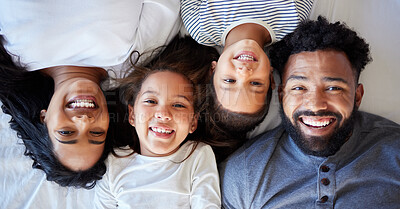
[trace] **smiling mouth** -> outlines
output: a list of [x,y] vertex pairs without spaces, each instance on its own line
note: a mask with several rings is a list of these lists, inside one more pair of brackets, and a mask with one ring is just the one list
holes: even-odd
[[73,108],[71,109],[82,108],[93,109],[97,108],[97,106],[94,100],[90,99],[77,99],[72,101],[67,104],[67,108]]
[[172,134],[174,131],[175,130],[163,128],[157,127],[150,127],[149,129],[154,132],[156,133],[163,134]]
[[233,58],[239,61],[250,62],[256,62],[258,61],[257,58],[256,58],[254,53],[250,52],[245,51],[247,52],[242,52]]
[[329,126],[337,120],[334,118],[322,118],[316,119],[309,117],[300,117],[300,122],[301,122],[305,125],[312,128],[320,129],[325,128]]

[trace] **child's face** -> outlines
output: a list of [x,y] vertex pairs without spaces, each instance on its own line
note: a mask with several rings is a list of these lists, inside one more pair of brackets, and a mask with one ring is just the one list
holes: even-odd
[[254,113],[258,111],[263,107],[270,84],[271,69],[269,59],[261,47],[254,40],[246,39],[237,42],[225,48],[218,61],[215,67],[213,82],[217,98],[219,102],[226,109],[234,112],[247,113]]
[[151,75],[143,82],[141,89],[137,96],[134,107],[129,106],[130,123],[135,126],[139,138],[140,144],[141,154],[147,156],[166,156],[172,154],[179,148],[180,144],[184,141],[188,134],[194,132],[197,127],[197,118],[194,114],[194,108],[193,85],[184,77],[178,73],[168,72],[158,72]]

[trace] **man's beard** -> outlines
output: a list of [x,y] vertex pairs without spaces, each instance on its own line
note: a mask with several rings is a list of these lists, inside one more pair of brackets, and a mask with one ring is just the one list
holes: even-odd
[[[282,124],[283,126],[295,143],[304,153],[316,156],[325,157],[335,154],[340,148],[347,140],[350,136],[354,127],[355,116],[358,112],[355,104],[351,114],[349,118],[344,120],[342,125],[340,127],[340,124],[343,119],[341,115],[337,113],[326,111],[313,112],[309,111],[305,111],[295,112],[293,116],[294,124],[289,119],[284,112],[282,104],[280,106],[280,113],[282,120]],[[332,134],[324,136],[309,136],[307,137],[301,132],[299,118],[300,115],[307,116],[336,116],[337,124]]]

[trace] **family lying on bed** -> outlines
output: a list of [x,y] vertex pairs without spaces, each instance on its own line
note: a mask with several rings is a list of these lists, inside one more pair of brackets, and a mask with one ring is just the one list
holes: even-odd
[[[132,65],[126,78],[112,79],[119,87],[109,91],[119,95],[119,101],[107,102],[99,84],[107,78],[105,70],[97,67],[59,66],[28,72],[22,64],[14,61],[3,46],[1,50],[0,96],[4,112],[12,116],[11,126],[26,145],[26,154],[34,160],[33,167],[44,170],[49,181],[54,181],[63,186],[81,187],[95,190],[95,205],[99,208],[133,207],[146,208],[231,208],[316,208],[351,207],[356,204],[369,207],[394,208],[399,205],[400,187],[400,125],[380,117],[358,111],[364,91],[358,82],[361,71],[370,60],[369,45],[353,31],[342,23],[328,23],[322,16],[316,21],[305,20],[312,3],[305,1],[268,1],[271,5],[264,14],[274,14],[263,18],[253,11],[249,21],[229,14],[231,8],[222,1],[204,4],[200,1],[182,1],[182,18],[192,38],[176,36],[168,46],[155,50],[151,61]],[[267,114],[274,86],[272,68],[279,72],[281,82],[278,88],[282,124],[253,139],[246,139],[246,134],[257,126]],[[110,120],[108,113],[123,113],[119,120]],[[221,55],[212,47],[199,44],[224,46]],[[262,48],[271,44],[268,58]],[[209,26],[208,18],[219,20]],[[292,24],[285,18],[298,17]],[[207,17],[212,14],[225,14],[220,17]],[[256,11],[258,2],[254,0],[253,5]],[[264,1],[258,5],[265,8]],[[240,4],[239,0],[229,4]]]

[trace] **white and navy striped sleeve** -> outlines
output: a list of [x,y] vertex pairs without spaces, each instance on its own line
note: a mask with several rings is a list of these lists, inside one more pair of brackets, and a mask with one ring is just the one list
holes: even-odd
[[296,28],[299,22],[307,18],[311,10],[313,0],[181,0],[181,15],[186,28],[192,37],[201,44],[213,46],[218,45],[223,46],[225,38],[231,29],[241,24],[250,23],[254,23],[262,25],[270,32],[273,42],[279,40]]

